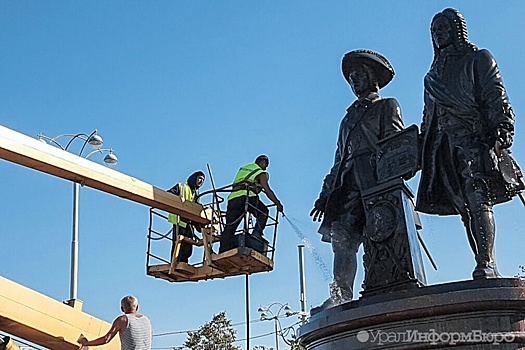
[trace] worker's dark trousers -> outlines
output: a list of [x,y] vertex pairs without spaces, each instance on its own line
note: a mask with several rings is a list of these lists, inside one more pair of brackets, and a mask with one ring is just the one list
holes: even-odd
[[[193,245],[186,243],[181,243],[178,259],[179,262],[183,262],[188,263],[188,258],[192,255]],[[185,227],[178,226],[178,234],[189,238],[193,238],[193,233],[192,228],[189,224]],[[173,225],[173,240],[171,254],[172,258],[176,246],[177,234],[176,236],[177,225]]]
[[[242,221],[245,213],[246,196],[241,196],[228,201],[226,217],[226,224],[223,232],[221,236],[219,253],[232,249],[237,248],[237,242],[234,235],[240,222]],[[263,202],[259,200],[258,195],[253,197],[248,197],[248,210],[256,219],[256,223],[254,228],[252,234],[259,237],[263,236],[263,231],[266,225],[269,210]]]

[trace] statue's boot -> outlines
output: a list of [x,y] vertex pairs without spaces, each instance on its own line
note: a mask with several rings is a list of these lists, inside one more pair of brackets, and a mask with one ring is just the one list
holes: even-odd
[[472,274],[474,279],[481,279],[496,278],[500,277],[499,273],[497,272],[494,255],[495,225],[492,210],[490,207],[485,207],[478,211],[472,212],[471,228],[476,240],[477,251],[475,254],[475,259],[477,264]]
[[493,267],[495,275],[496,275],[495,278],[502,278],[502,276],[499,272],[497,267],[497,263],[495,255],[495,250],[494,248],[493,257],[494,261],[494,265]]
[[355,250],[344,254],[337,254],[334,258],[334,282],[330,284],[330,298],[335,306],[341,304],[351,301],[353,298],[353,286],[357,270],[357,258]]
[[330,285],[330,297],[325,301],[330,307],[335,306],[352,301],[353,297],[353,285],[357,269],[357,259],[355,251],[348,254],[334,256],[334,280]]
[[321,309],[325,309],[339,305],[347,302],[352,301],[353,295],[352,290],[347,288],[348,286],[342,285],[344,286],[339,286],[337,282],[335,281],[329,285],[330,289],[330,295],[328,299],[326,299],[320,307]]
[[475,235],[472,229],[471,228],[471,216],[468,211],[465,211],[461,213],[461,219],[465,227],[468,241],[471,248],[474,254],[475,255],[476,255],[478,251],[477,246]]

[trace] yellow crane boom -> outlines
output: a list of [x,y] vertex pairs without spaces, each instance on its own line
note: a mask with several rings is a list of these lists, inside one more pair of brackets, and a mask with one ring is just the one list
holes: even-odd
[[211,223],[211,211],[206,211],[202,205],[187,201],[183,201],[177,196],[135,178],[60,149],[0,125],[0,158],[52,175],[66,179],[152,207],[176,214],[191,221],[203,224]]
[[[207,209],[199,204],[182,200],[177,196],[132,177],[55,147],[0,125],[0,158],[24,166],[52,175],[69,180],[142,204],[176,214],[188,220],[203,224],[211,224],[211,209]],[[81,334],[90,339],[98,338],[109,330],[110,324],[82,312],[77,304],[67,305],[8,280],[0,276],[0,330],[27,340],[50,349],[78,350],[77,340]],[[114,339],[110,344],[104,345],[101,349],[120,349],[119,339]]]
[[[0,326],[1,330],[49,349],[78,350],[79,346],[77,342],[78,338],[82,334],[89,339],[94,339],[106,334],[112,324],[96,318],[79,310],[30,289],[0,276]],[[117,336],[111,343],[99,347],[105,350],[115,350],[120,349],[120,342]]]

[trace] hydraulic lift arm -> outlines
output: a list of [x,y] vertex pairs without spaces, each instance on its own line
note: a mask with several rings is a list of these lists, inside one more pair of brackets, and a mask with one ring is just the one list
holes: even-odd
[[188,201],[183,201],[177,196],[130,176],[104,166],[42,142],[38,140],[12,130],[0,125],[0,158],[52,175],[66,179],[152,207],[176,214],[191,221],[203,224],[211,223],[211,211],[206,211],[202,205]]
[[[79,350],[78,338],[82,334],[89,339],[97,338],[105,334],[110,329],[111,324],[98,319],[79,310],[16,283],[0,276],[0,329],[3,331],[50,349]],[[120,349],[120,341],[116,336],[110,343],[100,347],[100,349],[111,350]]]
[[[177,196],[132,177],[55,147],[49,145],[0,125],[0,158],[24,166],[52,175],[79,183],[142,204],[176,214],[188,220],[203,224],[211,223],[211,209],[205,209],[202,205],[188,201],[183,201]],[[19,285],[0,276],[0,330],[27,340],[50,349],[78,350],[79,346],[77,341],[81,333],[89,339],[97,338],[107,333],[111,324],[84,313],[78,308],[67,305]],[[114,340],[100,349],[120,349],[119,340]]]

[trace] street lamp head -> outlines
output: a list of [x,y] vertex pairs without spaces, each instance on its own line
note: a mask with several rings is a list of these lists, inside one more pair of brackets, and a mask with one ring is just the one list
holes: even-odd
[[96,149],[98,149],[102,146],[103,142],[103,141],[102,137],[95,133],[91,135],[87,141],[90,145]]
[[107,166],[111,167],[115,166],[118,162],[118,158],[117,157],[113,152],[111,149],[110,151],[104,158],[104,162]]
[[266,308],[264,306],[260,306],[258,309],[259,314],[260,313],[264,313],[266,312]]
[[289,317],[294,315],[295,314],[292,309],[287,303],[284,308],[285,313],[286,317]]

